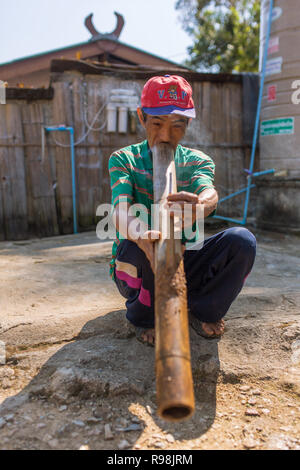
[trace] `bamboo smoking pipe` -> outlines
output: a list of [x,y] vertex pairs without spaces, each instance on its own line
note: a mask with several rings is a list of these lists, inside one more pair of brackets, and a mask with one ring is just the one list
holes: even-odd
[[161,238],[155,244],[155,336],[156,382],[158,409],[158,415],[165,420],[178,421],[189,418],[193,414],[195,405],[191,364],[187,306],[187,290],[181,246],[181,238],[176,237],[174,227],[174,218],[169,218],[165,207],[167,195],[177,191],[175,161],[173,149],[167,144],[158,144],[152,149],[153,161],[153,180],[154,202],[156,206],[155,228],[161,232]]

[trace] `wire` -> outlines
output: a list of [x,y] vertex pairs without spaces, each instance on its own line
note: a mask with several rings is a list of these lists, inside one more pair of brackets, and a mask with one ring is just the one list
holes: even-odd
[[[97,119],[94,119],[92,122],[92,125],[89,124],[87,120],[87,116],[86,107],[84,110],[84,121],[87,127],[92,131],[99,131],[103,130],[103,129],[106,125],[107,124],[107,120],[105,120],[104,124],[103,124],[98,128],[94,128],[92,127],[94,123]],[[97,113],[95,117],[96,118],[97,118],[100,113],[101,113],[105,106],[106,106],[107,102],[106,101]]]
[[[98,117],[108,103],[107,98],[106,99],[106,100],[102,106],[100,108],[94,117],[92,121],[91,126],[87,121],[87,106],[85,102],[83,113],[83,118],[85,123],[88,128],[88,131],[74,143],[74,146],[76,146],[83,142],[90,133],[92,131],[99,131],[103,130],[106,125],[107,121],[107,120],[99,127],[101,128],[93,128],[93,126],[98,118]],[[70,144],[64,144],[56,140],[52,134],[52,138],[55,144],[61,147],[68,148],[72,147],[71,146]]]

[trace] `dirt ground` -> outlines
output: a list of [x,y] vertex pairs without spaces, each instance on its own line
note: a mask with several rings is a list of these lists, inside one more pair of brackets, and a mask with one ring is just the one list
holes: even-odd
[[226,330],[222,340],[207,340],[190,331],[196,406],[195,414],[190,420],[175,424],[162,421],[156,414],[154,349],[139,343],[126,327],[124,302],[108,275],[111,243],[98,241],[94,232],[39,240],[0,243],[0,286],[1,291],[0,338],[6,351],[6,363],[0,366],[0,449],[291,449],[300,449],[300,239],[292,236],[260,232],[256,234],[258,241],[257,260],[242,292],[226,316]]

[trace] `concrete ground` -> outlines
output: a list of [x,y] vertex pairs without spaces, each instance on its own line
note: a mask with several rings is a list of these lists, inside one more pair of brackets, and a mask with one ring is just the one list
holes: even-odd
[[288,449],[300,449],[300,262],[300,239],[285,234],[256,233],[258,240],[257,260],[242,292],[226,316],[226,330],[222,340],[207,340],[190,331],[196,410],[191,420],[177,424],[162,421],[156,414],[154,349],[139,343],[126,327],[124,301],[109,277],[111,243],[98,241],[94,232],[39,240],[0,243],[0,286],[1,291],[0,330],[0,359],[5,347],[6,361],[0,367],[0,449]]

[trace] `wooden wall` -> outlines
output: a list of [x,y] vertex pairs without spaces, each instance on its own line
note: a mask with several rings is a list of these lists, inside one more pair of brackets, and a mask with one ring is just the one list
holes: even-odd
[[[53,71],[50,90],[27,90],[8,89],[7,104],[0,107],[0,240],[12,240],[72,233],[73,229],[71,167],[69,141],[69,132],[51,132],[46,135],[45,155],[41,149],[41,126],[65,125],[74,127],[75,141],[79,141],[88,131],[87,123],[91,123],[98,110],[104,106],[103,110],[93,127],[98,128],[104,123],[106,99],[111,89],[118,88],[134,89],[139,97],[145,80],[151,76],[145,72],[91,73],[64,70],[64,72]],[[246,185],[246,178],[243,169],[247,167],[251,148],[243,143],[243,122],[242,81],[241,76],[215,76],[206,74],[186,73],[193,87],[197,117],[189,128],[183,143],[190,147],[200,149],[212,157],[216,164],[216,187],[222,197]],[[78,208],[78,223],[80,231],[91,229],[97,224],[96,209],[99,204],[110,201],[111,197],[108,170],[108,159],[112,152],[127,145],[144,139],[144,130],[139,124],[135,133],[119,134],[107,134],[106,129],[90,132],[75,148]],[[219,207],[218,214],[234,216],[241,215],[244,196],[230,200]]]

